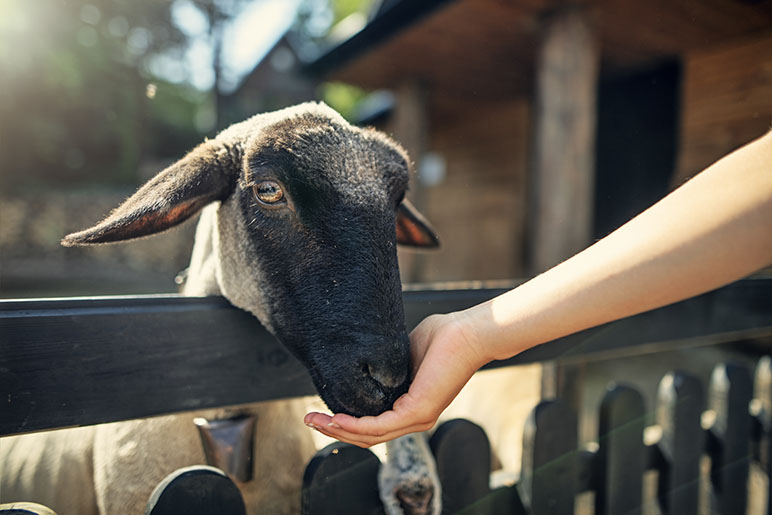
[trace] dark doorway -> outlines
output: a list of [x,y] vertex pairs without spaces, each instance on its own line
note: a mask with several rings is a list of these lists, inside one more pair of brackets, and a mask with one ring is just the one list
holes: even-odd
[[674,60],[634,74],[602,80],[599,88],[596,153],[597,158],[594,221],[594,238],[601,238],[667,194],[676,163],[679,121],[681,66],[680,61]]

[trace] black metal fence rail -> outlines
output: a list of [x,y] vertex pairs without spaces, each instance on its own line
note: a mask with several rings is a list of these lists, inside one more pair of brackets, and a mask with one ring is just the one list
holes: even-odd
[[[305,369],[250,315],[231,306],[223,298],[188,298],[175,295],[43,300],[0,300],[0,436],[63,427],[88,425],[183,411],[313,394],[314,390]],[[674,346],[706,345],[772,334],[772,277],[743,280],[693,299],[572,335],[489,366],[499,366],[550,360],[572,362],[649,352]],[[407,291],[404,295],[408,326],[413,326],[428,315],[463,309],[500,294],[503,289],[426,290]]]
[[[480,427],[466,420],[452,420],[439,427],[429,442],[436,459],[443,490],[443,513],[490,514],[574,514],[576,494],[594,491],[594,514],[609,515],[642,513],[644,504],[644,473],[656,470],[658,477],[655,498],[661,513],[683,515],[710,513],[733,515],[746,513],[748,498],[748,480],[751,462],[757,463],[766,479],[765,513],[772,513],[772,496],[770,490],[772,471],[772,361],[766,356],[759,361],[755,373],[755,391],[749,369],[732,363],[715,366],[707,394],[698,379],[683,372],[670,372],[660,382],[656,403],[656,425],[647,429],[658,437],[645,439],[647,417],[642,394],[633,388],[621,385],[610,386],[599,409],[598,441],[589,447],[577,448],[577,416],[559,400],[542,401],[532,412],[525,426],[521,477],[516,485],[489,490],[490,452],[487,437]],[[303,512],[307,515],[339,513],[377,513],[382,510],[377,491],[378,460],[370,451],[337,442],[320,451],[308,466],[304,477]],[[701,462],[704,455],[710,459],[709,471],[705,474]],[[708,496],[700,496],[700,487],[707,485]]]

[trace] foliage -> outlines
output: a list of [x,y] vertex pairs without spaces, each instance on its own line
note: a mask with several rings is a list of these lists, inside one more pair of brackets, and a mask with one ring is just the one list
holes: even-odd
[[[185,36],[171,23],[170,0],[66,0],[50,1],[0,0],[0,112],[0,183],[6,193],[22,187],[95,181],[99,183],[134,182],[139,162],[150,146],[165,148],[162,141],[151,145],[151,137],[178,131],[189,136],[196,131],[190,121],[196,101],[186,87],[167,83],[157,85],[158,97],[150,99],[148,62],[160,53],[181,56],[185,49]],[[153,107],[160,96],[177,99],[177,114]]]
[[321,96],[323,101],[338,112],[348,120],[353,122],[355,117],[358,105],[363,100],[367,93],[360,88],[339,82],[329,82],[321,84]]
[[303,39],[312,41],[321,45],[332,27],[353,13],[367,13],[377,0],[301,0],[299,5],[295,30]]
[[[222,32],[228,21],[242,11],[249,0],[0,0],[0,181],[1,193],[61,186],[135,184],[139,179],[137,171],[143,163],[179,156],[215,127],[222,98],[218,92],[202,92],[182,82],[190,77],[190,67],[185,58],[193,37],[175,24],[174,7],[185,3],[200,11],[208,22],[208,34],[202,34],[213,50],[212,68],[217,85]],[[299,37],[320,40],[333,24],[356,11],[365,12],[375,0],[301,0]],[[356,102],[363,97],[361,91],[339,84],[324,85],[323,98],[346,115],[351,116]],[[302,28],[305,22],[319,29],[314,35]]]

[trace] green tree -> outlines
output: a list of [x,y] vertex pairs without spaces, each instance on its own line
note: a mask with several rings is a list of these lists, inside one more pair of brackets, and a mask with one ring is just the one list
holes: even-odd
[[[152,61],[162,55],[175,57],[181,62],[188,43],[184,34],[171,21],[171,0],[56,0],[46,1],[0,0],[0,111],[0,184],[5,192],[24,187],[36,187],[92,181],[104,183],[135,182],[138,165],[149,149],[168,149],[156,138],[167,139],[169,125],[187,123],[202,98],[189,88],[153,77],[150,71]],[[153,107],[159,99],[172,99],[180,114]],[[173,127],[192,137],[194,124]],[[170,152],[179,153],[178,148],[168,148]]]

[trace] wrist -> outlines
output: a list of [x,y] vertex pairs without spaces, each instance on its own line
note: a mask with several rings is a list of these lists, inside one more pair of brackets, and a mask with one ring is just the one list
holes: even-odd
[[458,341],[463,345],[463,351],[470,363],[470,366],[478,369],[496,358],[491,353],[490,348],[484,335],[484,321],[475,313],[474,308],[448,314],[451,319],[450,325],[457,336]]

